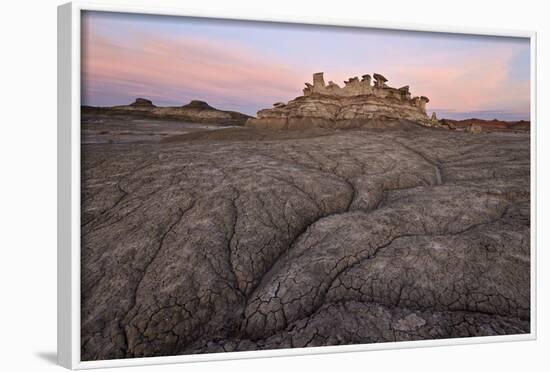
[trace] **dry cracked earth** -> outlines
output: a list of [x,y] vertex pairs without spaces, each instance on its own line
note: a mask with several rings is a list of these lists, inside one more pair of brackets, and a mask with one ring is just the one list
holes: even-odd
[[272,132],[246,128],[221,130],[159,143],[82,145],[82,360],[87,360],[398,341],[528,333],[530,329],[530,155],[529,134],[485,133],[478,135],[404,125],[403,129],[296,132]]

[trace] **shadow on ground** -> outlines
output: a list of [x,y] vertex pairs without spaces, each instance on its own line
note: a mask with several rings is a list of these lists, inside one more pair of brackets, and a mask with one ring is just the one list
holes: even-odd
[[39,352],[35,353],[36,356],[45,361],[51,364],[53,364],[57,365],[57,353],[54,351],[48,351],[44,352]]

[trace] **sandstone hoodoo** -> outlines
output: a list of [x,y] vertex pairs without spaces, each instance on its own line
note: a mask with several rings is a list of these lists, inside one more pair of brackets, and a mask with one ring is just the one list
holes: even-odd
[[331,81],[325,84],[323,72],[313,74],[313,84],[307,83],[303,91],[303,96],[298,97],[286,104],[279,102],[275,103],[272,108],[258,111],[257,118],[251,118],[245,124],[251,127],[281,129],[302,129],[316,127],[332,128],[373,127],[398,125],[404,122],[411,122],[426,126],[431,126],[435,124],[428,116],[426,112],[426,105],[430,100],[425,96],[412,96],[408,86],[396,88],[387,85],[388,79],[381,74],[375,73],[372,77],[367,74],[360,78],[352,77],[345,81],[343,88]]

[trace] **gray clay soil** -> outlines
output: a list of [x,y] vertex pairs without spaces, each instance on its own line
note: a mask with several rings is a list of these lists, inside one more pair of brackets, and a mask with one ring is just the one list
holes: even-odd
[[530,161],[529,134],[497,132],[474,134],[395,123],[389,129],[279,131],[242,128],[177,127],[177,123],[158,124],[167,129],[160,135],[145,137],[135,124],[121,141],[115,129],[101,135],[91,124],[102,123],[88,117],[89,125],[83,127],[82,164],[82,332],[81,347],[83,360],[317,346],[528,333],[530,328]]

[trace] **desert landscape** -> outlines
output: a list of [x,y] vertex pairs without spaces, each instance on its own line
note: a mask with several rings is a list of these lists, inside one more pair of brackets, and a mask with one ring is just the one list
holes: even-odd
[[143,97],[128,105],[109,107],[82,107],[82,296],[81,359],[90,360],[205,353],[530,333],[530,124],[525,121],[439,119],[426,113],[427,96],[412,96],[408,86],[393,89],[381,73],[348,79],[343,87],[324,80],[323,73],[316,73],[298,98],[259,111],[255,116],[220,110],[199,99],[182,106],[160,107]]

